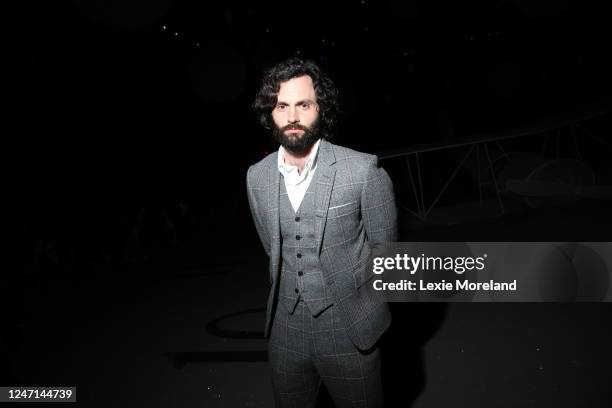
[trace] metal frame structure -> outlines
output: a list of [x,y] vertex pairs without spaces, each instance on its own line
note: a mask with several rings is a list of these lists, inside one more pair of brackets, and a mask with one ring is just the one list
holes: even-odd
[[[545,136],[541,148],[542,154],[546,149],[549,138],[553,135],[555,142],[555,157],[559,157],[561,132],[565,128],[569,129],[576,156],[580,160],[584,160],[578,141],[578,135],[588,136],[608,149],[612,152],[612,145],[582,124],[587,120],[612,112],[612,106],[606,106],[589,107],[566,114],[544,119],[539,122],[497,133],[489,133],[475,136],[451,142],[437,142],[419,145],[410,148],[383,152],[379,154],[380,160],[388,160],[398,158],[403,158],[406,164],[410,182],[417,205],[417,211],[404,207],[404,209],[423,221],[427,221],[429,215],[474,150],[476,151],[477,181],[479,203],[483,201],[482,186],[489,184],[481,180],[481,149],[485,154],[501,216],[506,212],[494,168],[489,149],[489,145],[496,146],[508,161],[512,160],[501,144],[502,141],[527,136]],[[427,207],[425,203],[420,157],[425,153],[455,148],[469,146],[468,150],[442,187],[434,200]],[[412,169],[411,157],[414,157],[416,168],[416,178]]]

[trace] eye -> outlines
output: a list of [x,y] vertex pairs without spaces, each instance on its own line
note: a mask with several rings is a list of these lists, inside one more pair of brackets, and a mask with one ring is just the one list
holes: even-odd
[[279,111],[284,111],[286,109],[287,105],[280,104],[276,106],[276,109]]
[[307,110],[310,109],[311,105],[312,104],[307,103],[303,103],[301,106],[301,107],[303,110]]

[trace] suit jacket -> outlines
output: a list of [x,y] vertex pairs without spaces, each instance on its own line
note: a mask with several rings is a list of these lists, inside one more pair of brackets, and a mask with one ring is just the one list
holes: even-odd
[[[371,347],[391,324],[391,315],[387,304],[371,290],[364,290],[364,285],[375,276],[367,267],[372,242],[397,241],[397,214],[392,183],[387,173],[379,167],[377,157],[332,144],[322,139],[319,147],[316,172],[321,172],[314,187],[315,197],[315,236],[325,283],[331,286],[334,297],[334,305],[338,307],[347,329],[347,334],[355,346],[363,351]],[[264,337],[268,338],[277,301],[281,261],[281,240],[279,216],[279,183],[283,181],[277,166],[277,152],[275,151],[247,170],[247,193],[252,214],[259,237],[270,260],[269,267],[271,289],[268,297]]]

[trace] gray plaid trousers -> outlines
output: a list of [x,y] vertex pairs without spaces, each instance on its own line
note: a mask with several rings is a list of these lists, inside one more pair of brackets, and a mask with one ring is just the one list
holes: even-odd
[[351,407],[370,408],[383,406],[383,397],[380,365],[381,361],[380,348],[376,346],[366,352],[359,351],[352,343],[346,332],[339,310],[333,305],[316,317],[313,316],[301,298],[294,312],[290,314],[283,308],[276,309],[268,345],[268,354],[272,375],[272,380],[277,408],[288,408],[313,407],[322,381],[338,408]]

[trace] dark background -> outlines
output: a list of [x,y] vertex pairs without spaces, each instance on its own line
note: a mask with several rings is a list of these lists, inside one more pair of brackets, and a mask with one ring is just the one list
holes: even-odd
[[[61,385],[60,378],[86,390],[93,379],[73,376],[67,359],[46,357],[56,352],[68,357],[80,346],[78,332],[92,323],[92,315],[82,311],[87,299],[106,299],[93,307],[99,318],[110,307],[121,315],[113,290],[138,290],[139,296],[121,299],[148,299],[162,310],[165,302],[149,298],[143,280],[190,286],[195,279],[242,268],[261,267],[261,307],[265,300],[265,261],[251,220],[245,193],[246,168],[277,148],[265,130],[259,128],[250,108],[262,70],[287,57],[297,55],[313,59],[329,72],[341,91],[344,112],[335,143],[382,156],[427,143],[449,143],[483,134],[492,135],[551,119],[573,118],[576,112],[602,112],[585,125],[610,146],[610,25],[602,6],[577,1],[434,1],[270,2],[245,5],[236,1],[73,1],[63,2],[29,2],[12,14],[15,53],[8,58],[16,74],[7,79],[17,91],[8,114],[16,125],[7,130],[8,177],[15,208],[18,269],[4,269],[2,285],[5,315],[2,338],[3,385]],[[393,399],[408,405],[430,388],[437,395],[418,406],[574,406],[605,407],[612,401],[608,393],[612,310],[608,304],[539,304],[393,305],[397,324],[385,339],[398,357],[386,379]],[[610,241],[609,200],[585,199],[542,205],[478,221],[441,225],[413,222],[408,211],[400,211],[402,241],[421,241]],[[459,162],[454,149],[423,158],[425,187],[430,203],[441,174],[451,173]],[[583,143],[582,157],[593,169],[600,185],[611,181],[608,150],[593,141]],[[403,161],[381,161],[394,181],[401,209],[414,208]],[[472,360],[441,359],[421,351],[429,343],[446,350],[465,343]],[[457,180],[443,202],[451,207],[475,189],[465,175]],[[538,151],[543,139],[535,134],[504,145],[509,150]],[[203,296],[199,307],[213,318],[223,314],[218,304]],[[573,157],[569,137],[555,153],[556,157]],[[538,355],[546,341],[549,351],[545,376]],[[452,364],[460,364],[451,383],[438,373],[452,370]],[[470,336],[461,338],[465,325],[470,325]],[[138,401],[138,397],[126,397],[118,402]]]

